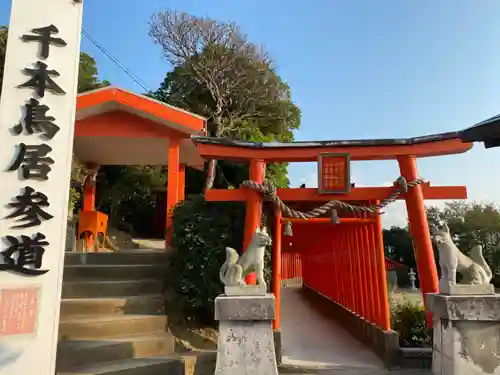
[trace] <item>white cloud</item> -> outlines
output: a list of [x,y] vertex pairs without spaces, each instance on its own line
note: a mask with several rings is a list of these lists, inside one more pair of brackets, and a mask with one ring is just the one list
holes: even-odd
[[407,214],[406,205],[404,201],[400,200],[393,203],[389,205],[383,210],[384,214],[382,216],[382,226],[385,228],[389,228],[393,226],[398,226],[402,227],[406,226],[407,222],[408,215]]

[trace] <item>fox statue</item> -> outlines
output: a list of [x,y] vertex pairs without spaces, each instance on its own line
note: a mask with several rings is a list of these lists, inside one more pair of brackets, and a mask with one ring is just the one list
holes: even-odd
[[454,243],[450,234],[447,224],[445,224],[439,228],[435,226],[430,226],[431,234],[437,243],[439,254],[439,263],[441,270],[441,277],[439,282],[440,290],[445,286],[456,285],[456,272],[463,274],[463,284],[489,284],[492,277],[492,273],[482,254],[482,247],[479,245],[475,245],[468,256],[461,252]]
[[267,288],[267,285],[264,278],[264,256],[266,246],[271,244],[272,241],[265,227],[261,230],[257,228],[250,244],[245,252],[240,257],[236,250],[226,246],[226,261],[222,266],[219,274],[221,282],[226,286],[245,286],[244,278],[252,272],[256,272],[257,283]]

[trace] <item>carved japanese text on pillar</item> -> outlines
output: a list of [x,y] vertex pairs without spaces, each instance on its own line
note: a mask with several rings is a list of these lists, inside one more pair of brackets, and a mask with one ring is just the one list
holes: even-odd
[[10,129],[13,137],[23,135],[32,136],[33,140],[29,144],[21,142],[17,145],[12,162],[4,173],[18,173],[18,180],[23,182],[20,186],[19,194],[11,199],[7,204],[11,212],[3,219],[12,221],[10,229],[32,229],[34,233],[24,233],[17,235],[4,234],[3,241],[7,244],[7,248],[1,252],[3,260],[0,264],[0,271],[11,271],[22,275],[35,276],[46,274],[49,270],[43,268],[43,257],[47,247],[50,243],[46,235],[37,230],[43,221],[51,220],[53,216],[50,212],[50,198],[44,192],[36,190],[29,185],[29,180],[48,181],[50,175],[51,167],[55,162],[51,156],[52,149],[49,142],[56,137],[60,129],[55,118],[49,114],[51,108],[42,102],[46,94],[63,95],[67,92],[57,84],[57,79],[60,75],[57,70],[49,66],[46,62],[52,47],[64,47],[68,44],[58,36],[59,31],[57,27],[53,25],[35,28],[20,38],[27,43],[38,43],[39,47],[38,60],[34,62],[32,67],[25,67],[21,69],[28,77],[27,81],[16,86],[20,89],[31,89],[34,95],[21,107],[23,115],[19,122]]

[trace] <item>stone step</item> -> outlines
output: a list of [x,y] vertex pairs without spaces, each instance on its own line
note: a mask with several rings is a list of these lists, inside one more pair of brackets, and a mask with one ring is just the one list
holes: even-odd
[[57,363],[56,367],[57,371],[69,371],[72,369],[89,365],[89,358],[93,364],[144,357],[163,356],[174,353],[174,339],[171,333],[161,333],[159,334],[139,335],[103,340],[87,340],[65,341],[59,343],[57,350]]
[[166,269],[165,264],[127,264],[113,265],[91,264],[89,265],[66,265],[64,268],[63,280],[67,281],[96,279],[105,280],[133,279],[154,278],[161,278],[165,275]]
[[92,264],[109,264],[107,265],[116,264],[165,264],[167,255],[164,251],[144,250],[134,250],[123,252],[99,253],[65,252],[65,265]]
[[64,282],[62,290],[62,298],[76,298],[121,297],[125,296],[162,293],[164,284],[162,280],[154,279],[142,279],[138,280],[127,280],[93,281],[78,281]]
[[81,316],[101,314],[108,315],[143,314],[161,314],[165,313],[165,303],[164,296],[160,294],[151,294],[153,295],[130,296],[118,298],[66,298],[61,301],[61,319],[73,316]]
[[[143,366],[135,365],[140,361],[148,361],[155,364],[157,360],[175,362],[179,365],[173,369],[168,370],[173,372],[160,373],[166,375],[213,375],[215,371],[216,357],[216,351],[192,351],[194,352],[179,354],[173,354],[162,356],[158,356],[146,358],[138,358],[135,360],[126,360],[109,362],[85,367],[80,367],[75,370],[58,371],[55,375],[81,375],[104,374],[108,375],[115,374],[114,372],[102,372],[102,369],[108,370],[110,368],[114,370],[118,367],[125,369],[126,365],[135,371],[130,373],[126,372],[124,373],[121,372],[115,373],[121,375],[139,375],[150,374],[149,372],[143,373]],[[152,375],[157,375],[153,371]]]
[[116,337],[123,337],[132,335],[161,333],[168,331],[167,326],[167,316],[163,315],[124,315],[120,316],[114,315],[109,316],[103,315],[104,316],[73,317],[61,319],[59,326],[59,341],[79,340],[108,339]]
[[95,365],[90,365],[69,371],[57,372],[56,375],[160,375],[184,375],[184,365],[181,359],[177,358],[163,357],[153,357],[149,358],[139,358],[109,362]]

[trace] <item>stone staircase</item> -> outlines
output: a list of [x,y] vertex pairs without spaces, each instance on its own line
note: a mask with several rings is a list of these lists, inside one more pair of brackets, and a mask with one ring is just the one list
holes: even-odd
[[197,353],[182,355],[175,353],[175,340],[168,328],[164,299],[162,294],[166,260],[164,252],[141,250],[113,253],[66,253],[64,271],[56,375],[193,375],[205,375],[200,371],[196,371]]

